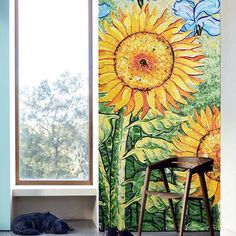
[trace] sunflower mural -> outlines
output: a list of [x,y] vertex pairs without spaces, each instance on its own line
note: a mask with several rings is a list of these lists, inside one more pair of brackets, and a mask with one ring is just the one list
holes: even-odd
[[112,24],[109,25],[105,20],[103,23],[105,30],[99,32],[100,41],[99,46],[99,89],[100,93],[105,95],[100,98],[100,102],[107,102],[107,106],[114,106],[114,113],[125,107],[125,115],[131,114],[136,115],[142,109],[141,118],[143,118],[150,108],[156,114],[164,113],[164,109],[170,110],[170,104],[177,109],[180,109],[176,103],[187,104],[186,98],[190,98],[192,93],[196,92],[191,86],[201,83],[200,79],[195,77],[202,74],[202,71],[198,68],[204,65],[199,61],[203,57],[200,44],[196,42],[197,36],[186,38],[192,31],[183,32],[179,32],[184,25],[184,21],[180,19],[173,21],[173,17],[167,15],[166,9],[159,18],[157,14],[157,8],[154,8],[151,12],[148,3],[139,10],[137,5],[133,5],[133,15],[126,11],[125,13],[120,10],[120,16],[116,18],[114,12],[112,15]]
[[[99,154],[100,222],[101,230],[117,227],[120,231],[127,229],[135,231],[137,226],[145,168],[147,164],[160,160],[174,154],[181,156],[188,154],[212,157],[215,161],[215,170],[207,176],[210,197],[214,206],[214,219],[215,229],[219,228],[219,210],[220,162],[219,151],[220,147],[219,138],[219,64],[219,33],[216,25],[212,28],[209,22],[218,24],[219,18],[215,19],[219,5],[217,0],[192,1],[188,0],[130,1],[99,0]],[[150,197],[147,204],[144,222],[144,231],[170,231],[174,229],[167,203]],[[206,230],[204,223],[205,214],[200,203],[192,203],[188,215],[188,230]],[[182,191],[178,181],[184,178],[183,173],[176,176],[171,172],[167,173],[170,186],[176,191]],[[160,188],[160,177],[158,173],[152,177],[151,188]],[[194,194],[199,195],[199,183],[197,177],[194,181]],[[201,12],[197,20],[186,19],[195,11]],[[178,213],[181,209],[178,201],[175,206]],[[192,12],[185,15],[182,8]],[[201,109],[200,116],[196,110]],[[193,21],[195,25],[188,26]],[[214,10],[212,14],[208,8]],[[194,131],[196,127],[201,130]],[[191,136],[196,133],[196,138]],[[191,152],[196,149],[194,154]]]
[[[214,197],[213,206],[219,202],[220,198],[220,134],[220,113],[216,106],[213,106],[213,113],[210,108],[206,106],[206,111],[202,110],[201,109],[200,116],[195,109],[195,117],[196,121],[191,117],[185,122],[180,125],[184,134],[178,134],[177,137],[172,140],[176,148],[174,154],[180,157],[182,156],[203,157],[208,157],[213,158],[214,162],[213,172],[208,172],[205,177],[208,189],[208,194],[209,198]],[[194,183],[196,190],[195,195],[201,195],[200,182],[196,175],[194,178]]]

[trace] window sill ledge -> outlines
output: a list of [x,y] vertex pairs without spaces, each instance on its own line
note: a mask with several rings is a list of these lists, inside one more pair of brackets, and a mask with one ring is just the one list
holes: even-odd
[[24,185],[21,185],[19,186],[14,186],[12,192],[13,197],[32,196],[97,196],[97,190],[96,186],[54,186],[50,185],[50,186],[41,185],[43,186]]

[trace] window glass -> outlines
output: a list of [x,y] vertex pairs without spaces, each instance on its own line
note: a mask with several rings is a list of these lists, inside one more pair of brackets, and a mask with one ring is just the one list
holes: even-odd
[[18,46],[17,77],[17,120],[18,133],[17,154],[18,181],[61,181],[89,181],[90,172],[89,143],[89,32],[89,6],[87,0],[18,0],[18,27],[17,42]]

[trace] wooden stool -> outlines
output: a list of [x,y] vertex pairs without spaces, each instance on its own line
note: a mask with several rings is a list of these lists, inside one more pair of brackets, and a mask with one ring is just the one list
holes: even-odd
[[[144,189],[141,206],[138,230],[138,236],[141,236],[143,219],[146,202],[148,195],[155,195],[158,197],[169,199],[168,200],[173,217],[175,228],[177,232],[179,231],[179,236],[183,236],[185,218],[188,199],[203,199],[205,203],[205,206],[207,214],[209,227],[211,236],[214,236],[214,232],[209,201],[208,197],[207,188],[204,175],[205,172],[212,171],[213,167],[213,160],[209,158],[205,158],[201,157],[197,158],[193,157],[172,157],[153,164],[147,167],[146,172],[144,184]],[[179,168],[187,170],[187,175],[185,189],[184,194],[171,193],[169,188],[164,168]],[[162,178],[165,188],[166,192],[156,192],[148,190],[151,171],[156,170],[156,169],[160,170]],[[190,187],[191,183],[192,175],[197,173],[199,175],[203,197],[203,198],[196,197],[189,195]],[[180,226],[180,231],[178,228],[177,220],[175,214],[172,199],[182,199],[183,202]]]

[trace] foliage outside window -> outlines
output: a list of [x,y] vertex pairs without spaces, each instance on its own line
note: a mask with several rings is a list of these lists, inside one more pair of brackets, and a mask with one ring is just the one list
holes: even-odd
[[92,163],[90,150],[91,128],[90,110],[91,102],[90,93],[91,89],[89,69],[89,15],[89,1],[63,0],[59,2],[55,0],[18,0],[16,6],[17,13],[16,38],[16,110],[16,184],[92,184],[91,167]]

